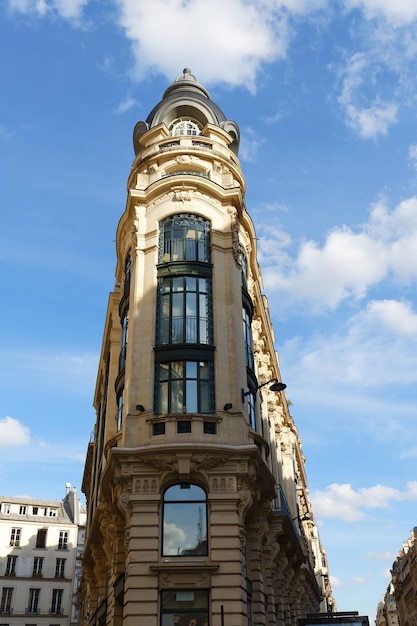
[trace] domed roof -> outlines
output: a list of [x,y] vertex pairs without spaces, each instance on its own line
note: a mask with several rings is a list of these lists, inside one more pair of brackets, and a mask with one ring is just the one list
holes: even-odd
[[163,123],[169,128],[177,120],[192,120],[202,128],[208,124],[218,125],[232,136],[233,140],[229,147],[237,155],[239,144],[239,129],[236,123],[227,119],[219,107],[212,101],[206,88],[201,85],[190,69],[185,68],[172,84],[166,89],[161,100],[152,110],[145,121],[137,122],[133,134],[133,142],[136,155],[141,148],[141,137],[149,129]]
[[183,73],[179,75],[176,79],[165,91],[162,99],[152,110],[146,120],[149,127],[161,122],[161,113],[171,109],[170,105],[180,101],[185,104],[187,101],[191,106],[193,101],[202,105],[210,110],[214,119],[206,120],[219,125],[227,119],[221,110],[210,98],[209,92],[198,81],[189,68],[184,68]]

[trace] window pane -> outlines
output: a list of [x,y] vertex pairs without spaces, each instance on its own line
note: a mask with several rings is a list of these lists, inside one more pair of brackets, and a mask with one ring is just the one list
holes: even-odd
[[166,490],[164,498],[165,501],[197,501],[206,502],[206,494],[204,490],[198,486],[193,484],[189,484],[185,485],[181,484],[176,484]]
[[202,489],[194,485],[190,485],[186,488],[181,488],[181,485],[175,485],[165,492],[164,501],[164,522],[163,545],[163,554],[173,556],[207,555],[206,493]]
[[209,622],[208,609],[208,591],[182,590],[165,590],[161,592],[161,610],[162,626],[207,626]]
[[194,413],[198,412],[197,384],[197,380],[186,380],[186,413]]

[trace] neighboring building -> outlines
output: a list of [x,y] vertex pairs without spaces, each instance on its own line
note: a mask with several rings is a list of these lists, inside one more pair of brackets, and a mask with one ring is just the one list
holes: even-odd
[[287,405],[274,344],[274,334],[256,255],[256,233],[244,202],[245,183],[238,158],[239,132],[237,124],[227,119],[189,70],[184,70],[144,122],[137,123],[133,137],[136,156],[129,176],[127,207],[119,222],[116,238],[116,286],[109,298],[94,403],[97,415],[93,441],[89,445],[83,482],[88,517],[83,565],[83,579],[79,594],[80,623],[134,626],[194,626],[293,625],[307,613],[332,610],[333,602],[326,563],[309,501],[301,442]]
[[78,618],[74,601],[75,586],[80,569],[80,561],[76,559],[82,553],[85,530],[85,510],[81,505],[76,491],[67,483],[67,493],[63,501],[45,500],[24,497],[0,496],[0,626],[69,626],[77,623]]
[[398,557],[395,561],[391,570],[393,593],[395,599],[398,616],[399,626],[417,626],[417,527],[414,527],[411,532],[411,536],[403,545]]
[[394,588],[391,582],[387,590],[377,608],[376,620],[376,626],[399,626],[399,621],[398,614],[394,592]]

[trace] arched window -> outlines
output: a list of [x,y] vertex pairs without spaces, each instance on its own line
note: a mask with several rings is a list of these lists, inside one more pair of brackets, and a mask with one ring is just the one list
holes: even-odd
[[207,531],[207,496],[205,491],[199,486],[192,484],[177,484],[170,487],[165,491],[163,501],[163,525],[162,556],[204,556],[208,554]]
[[176,136],[186,135],[193,136],[200,135],[201,131],[199,125],[195,122],[189,119],[179,119],[181,120],[176,120],[172,123],[170,127],[171,135]]
[[161,231],[160,262],[167,263],[177,261],[195,261],[210,262],[210,223],[199,216],[183,214],[170,217],[161,223]]

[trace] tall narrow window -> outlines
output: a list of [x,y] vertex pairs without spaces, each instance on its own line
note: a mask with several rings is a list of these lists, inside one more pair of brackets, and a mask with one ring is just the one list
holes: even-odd
[[28,602],[27,613],[35,614],[38,613],[39,609],[40,589],[38,588],[33,588],[29,589],[29,600]]
[[252,370],[254,370],[254,360],[252,344],[252,332],[251,327],[252,317],[244,306],[243,311],[243,325],[244,341],[245,349],[246,365]]
[[64,578],[65,576],[65,567],[66,559],[61,558],[57,558],[56,560],[55,573],[55,578]]
[[0,613],[11,613],[12,608],[11,607],[12,603],[13,591],[14,589],[11,587],[3,587],[2,592],[0,604]]
[[7,576],[15,576],[16,574],[16,570],[17,556],[11,555],[7,557],[6,569],[5,574]]
[[130,251],[129,252],[126,258],[124,271],[125,275],[124,286],[123,291],[125,295],[129,292],[130,288],[131,277],[132,259]]
[[10,546],[16,547],[20,546],[21,530],[21,528],[11,528]]
[[159,391],[158,402],[158,413],[210,413],[214,411],[214,395],[212,391],[213,371],[213,366],[212,362],[178,361],[164,362],[158,364],[157,381]]
[[119,372],[125,368],[126,353],[127,345],[127,340],[128,318],[128,310],[129,309],[125,310],[121,319],[122,334],[121,341],[121,350],[119,358]]
[[123,395],[124,389],[122,388],[119,392],[117,396],[117,431],[120,431],[122,426],[123,408]]
[[33,563],[33,568],[32,575],[35,577],[41,577],[43,569],[44,557],[35,557]]
[[207,497],[205,491],[196,485],[190,484],[177,484],[165,490],[163,505],[163,539],[162,552],[163,556],[196,556],[207,555]]
[[52,614],[61,614],[62,612],[62,606],[63,590],[61,589],[53,589],[52,592],[52,598],[50,612]]
[[58,549],[61,550],[67,550],[68,548],[68,535],[69,535],[68,531],[61,531],[59,532]]
[[37,533],[36,544],[36,548],[44,548],[46,547],[46,543],[47,529],[45,528],[41,528],[43,529],[38,529]]

